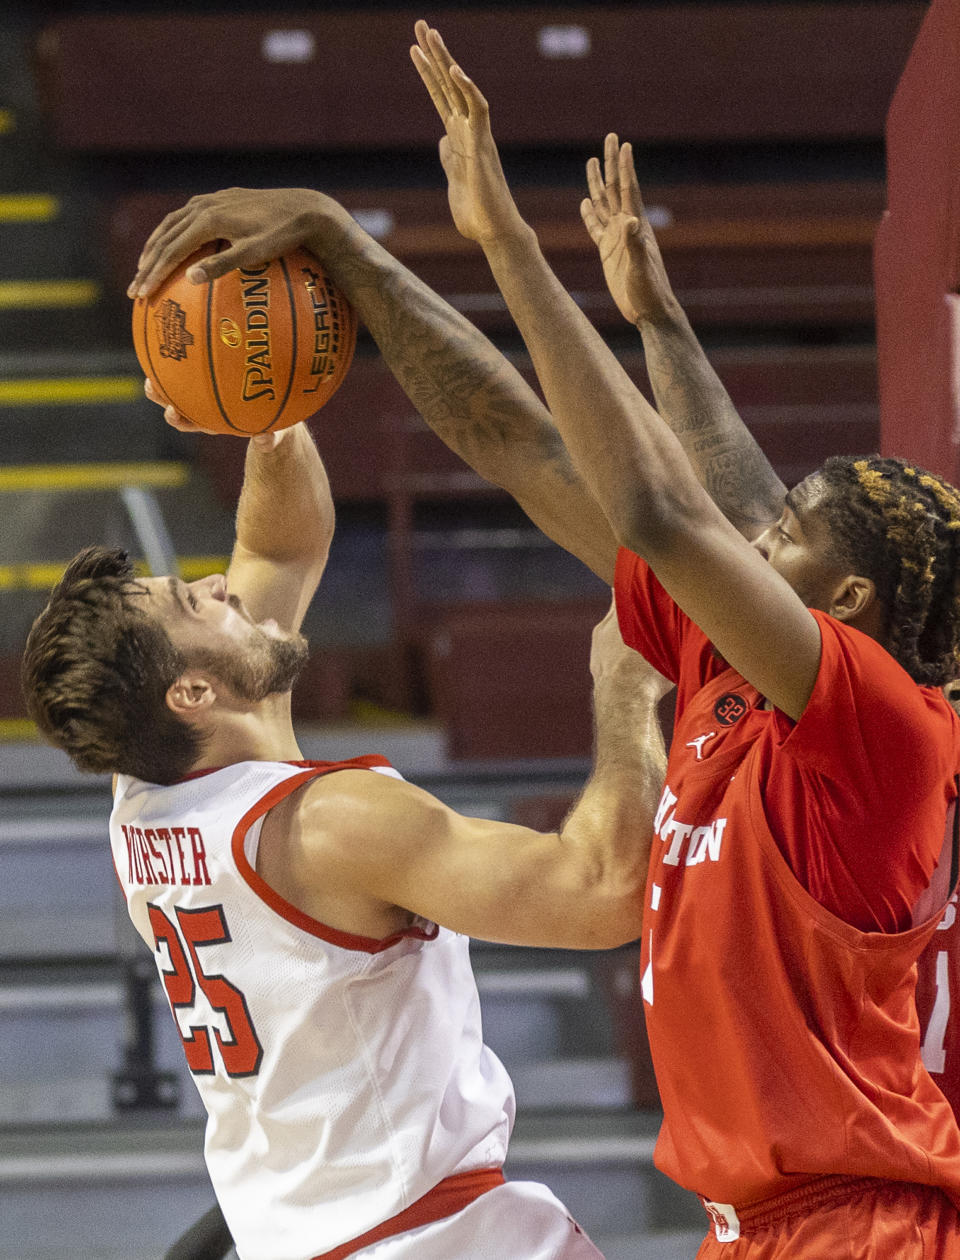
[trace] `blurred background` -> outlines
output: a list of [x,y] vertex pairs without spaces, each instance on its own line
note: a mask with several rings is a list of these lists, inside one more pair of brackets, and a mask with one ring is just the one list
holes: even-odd
[[[641,342],[607,297],[595,251],[579,219],[585,164],[610,129],[633,142],[642,189],[675,288],[741,413],[786,483],[793,484],[831,454],[881,446],[873,247],[887,201],[884,131],[889,105],[928,7],[917,0],[701,2],[451,5],[429,12],[383,5],[5,1],[0,14],[0,1195],[0,1260],[154,1260],[213,1199],[202,1165],[200,1108],[146,951],[131,939],[116,899],[106,835],[109,789],[34,740],[16,681],[24,636],[67,559],[86,542],[124,545],[148,567],[195,578],[226,566],[245,446],[240,439],[180,436],[143,397],[124,292],[145,238],[162,216],[193,194],[231,185],[319,187],[341,199],[369,232],[490,335],[528,377],[531,368],[478,249],[452,229],[436,149],[439,123],[407,56],[415,18],[428,17],[487,95],[508,178],[560,276],[645,390]],[[330,565],[306,625],[313,656],[294,700],[305,755],[328,759],[382,751],[408,776],[466,812],[555,827],[584,779],[591,746],[588,639],[610,593],[433,438],[363,335],[343,388],[311,425],[330,474],[339,520]],[[692,1257],[704,1228],[698,1203],[662,1180],[650,1164],[658,1117],[630,948],[599,956],[475,946],[487,1038],[513,1072],[521,1108],[508,1173],[546,1179],[613,1260]]]

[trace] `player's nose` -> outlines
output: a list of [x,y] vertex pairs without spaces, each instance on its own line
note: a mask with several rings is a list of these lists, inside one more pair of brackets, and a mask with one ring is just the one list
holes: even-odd
[[227,595],[226,580],[224,574],[212,574],[192,584],[196,594],[225,601]]
[[769,542],[771,530],[767,528],[752,542],[753,547],[761,554],[763,558],[769,562],[770,558],[770,549]]

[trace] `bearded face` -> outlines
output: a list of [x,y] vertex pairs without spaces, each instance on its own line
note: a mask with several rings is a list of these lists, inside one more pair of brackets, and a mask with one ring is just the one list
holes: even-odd
[[256,703],[271,695],[289,692],[306,664],[309,653],[307,641],[302,635],[283,636],[270,634],[254,625],[247,643],[230,649],[219,647],[199,647],[188,653],[188,665],[208,671],[224,682],[243,702]]

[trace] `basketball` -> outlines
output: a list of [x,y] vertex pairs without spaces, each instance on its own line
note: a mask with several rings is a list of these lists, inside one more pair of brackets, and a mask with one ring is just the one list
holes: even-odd
[[321,409],[339,388],[352,360],[356,338],[356,319],[352,308],[312,254],[301,249],[251,269],[236,269],[210,283],[194,284],[184,274],[195,261],[212,253],[208,245],[183,262],[151,296],[134,300],[133,339],[140,366],[166,402],[198,427],[222,433],[249,436],[294,425]]

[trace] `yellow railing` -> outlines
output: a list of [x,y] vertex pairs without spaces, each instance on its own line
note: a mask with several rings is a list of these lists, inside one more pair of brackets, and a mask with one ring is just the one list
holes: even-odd
[[0,492],[31,492],[42,491],[83,492],[116,490],[129,484],[154,489],[182,488],[189,480],[189,467],[185,463],[173,461],[150,461],[146,462],[100,462],[69,464],[54,464],[12,465],[0,468]]

